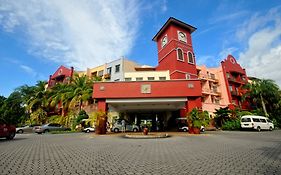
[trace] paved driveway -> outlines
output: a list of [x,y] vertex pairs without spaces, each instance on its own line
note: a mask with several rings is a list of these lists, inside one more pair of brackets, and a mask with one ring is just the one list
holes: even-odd
[[56,174],[135,174],[232,174],[281,174],[281,130],[270,132],[212,132],[209,134],[198,136],[175,136],[164,139],[151,139],[141,140],[127,139],[117,136],[94,136],[94,134],[64,134],[58,135],[44,134],[46,135],[29,134],[17,135],[13,141],[0,140],[0,174],[26,174],[47,175]]

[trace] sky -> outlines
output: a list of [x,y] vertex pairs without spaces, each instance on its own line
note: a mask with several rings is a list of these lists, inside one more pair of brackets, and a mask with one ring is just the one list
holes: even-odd
[[274,80],[281,88],[281,1],[273,0],[257,0],[253,1],[243,0],[155,0],[151,1],[147,0],[52,0],[45,1],[31,0],[0,0],[0,95],[7,96],[18,87],[24,85],[35,85],[38,80],[48,80],[49,75],[53,74],[61,64],[68,67],[72,66],[77,70],[86,70],[87,67],[92,68],[122,57],[147,65],[157,66],[157,52],[156,43],[152,39],[169,17],[173,17],[198,28],[192,35],[192,39],[197,65],[205,65],[209,67],[216,67],[231,53],[246,70],[248,76]]

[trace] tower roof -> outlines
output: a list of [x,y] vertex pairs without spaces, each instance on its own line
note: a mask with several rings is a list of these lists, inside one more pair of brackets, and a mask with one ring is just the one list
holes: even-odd
[[175,24],[187,29],[191,32],[190,33],[194,32],[197,28],[192,26],[177,19],[173,17],[170,17],[166,22],[157,33],[153,38],[153,39],[151,40],[156,41],[159,35],[171,24]]

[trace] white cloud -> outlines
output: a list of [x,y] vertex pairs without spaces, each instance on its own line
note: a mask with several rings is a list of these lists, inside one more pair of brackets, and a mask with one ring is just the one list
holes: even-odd
[[233,55],[238,49],[234,47],[228,47],[230,48],[226,48],[222,50],[219,54],[220,55],[218,55],[220,60],[224,60],[228,55]]
[[[245,32],[250,33],[248,40],[248,45],[244,52],[239,53],[239,61],[244,68],[245,66],[248,76],[254,76],[260,78],[271,79],[275,81],[281,88],[281,70],[280,72],[281,64],[281,23],[280,18],[281,20],[281,14],[275,9],[271,9],[267,14],[263,15],[255,15],[250,19],[248,24],[249,25],[245,26]],[[260,24],[263,23],[262,26],[258,27],[258,24]]]
[[242,17],[248,14],[248,12],[246,11],[238,11],[240,12],[231,13],[218,16],[215,17],[210,20],[210,24],[215,24],[225,22],[223,23],[227,22],[230,22],[234,20]]
[[29,52],[38,56],[44,58],[81,69],[88,67],[93,67],[129,54],[137,36],[138,24],[139,5],[136,1],[116,0],[99,1],[97,0],[83,0],[79,1],[73,0],[62,0],[58,1],[54,0],[44,1],[31,0],[25,1],[16,1],[2,0],[0,10],[1,19],[0,24],[5,31],[10,32],[20,32],[25,35],[27,43],[29,47]]
[[220,62],[219,63],[219,59],[213,56],[209,55],[200,55],[196,57],[196,65],[200,65],[198,66],[204,65],[208,65],[210,67],[217,67]]
[[20,65],[21,70],[22,69],[27,73],[33,76],[34,78],[37,74],[31,67],[24,65]]

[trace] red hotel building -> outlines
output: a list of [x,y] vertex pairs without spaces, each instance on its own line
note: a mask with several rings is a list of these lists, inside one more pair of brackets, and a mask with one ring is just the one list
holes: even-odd
[[[127,119],[137,122],[139,120],[151,120],[155,122],[159,121],[167,125],[174,122],[176,118],[183,117],[194,108],[202,109],[202,105],[207,94],[202,94],[202,89],[204,81],[199,75],[199,70],[196,66],[196,60],[194,54],[191,35],[197,28],[171,17],[170,17],[163,26],[152,39],[157,43],[158,53],[158,65],[154,68],[134,68],[138,71],[145,71],[149,74],[147,70],[160,72],[169,71],[169,79],[133,81],[126,81],[133,78],[125,78],[125,81],[104,81],[94,83],[93,88],[93,93],[92,97],[97,101],[97,109],[106,112],[111,112],[126,113]],[[242,96],[241,86],[247,82],[247,78],[246,73],[236,61],[230,54],[225,60],[221,62],[220,71],[221,82],[214,81],[213,86],[219,87],[221,83],[223,91],[213,95],[217,105],[220,98],[228,98],[223,100],[224,104],[216,106],[241,106],[241,94]],[[67,76],[73,73],[72,69],[69,70],[61,67],[54,75],[50,77],[49,86],[56,80],[64,81]],[[242,104],[243,108],[248,107]],[[217,79],[211,76],[210,82],[212,78]],[[65,76],[62,72],[66,72]],[[221,94],[224,93],[225,97]]]

